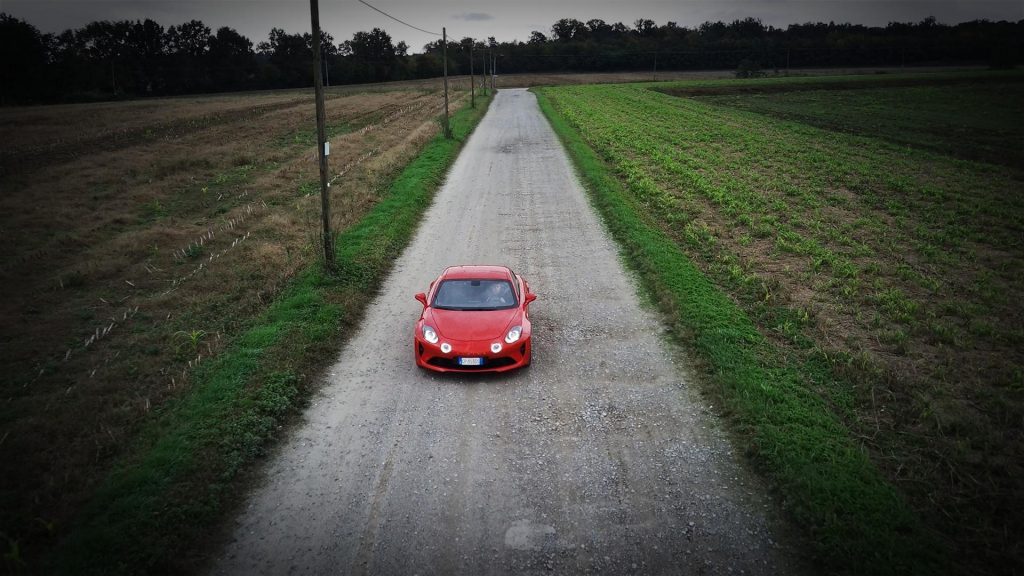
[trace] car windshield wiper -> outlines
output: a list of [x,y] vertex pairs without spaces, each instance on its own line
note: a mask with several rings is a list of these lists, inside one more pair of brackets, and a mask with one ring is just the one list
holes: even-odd
[[434,305],[433,308],[442,310],[459,311],[492,311],[510,309],[515,308],[515,304],[510,305],[506,305],[495,307],[462,307],[446,306]]

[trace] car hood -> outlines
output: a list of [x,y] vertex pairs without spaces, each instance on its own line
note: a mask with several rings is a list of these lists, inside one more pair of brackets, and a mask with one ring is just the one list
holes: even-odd
[[455,340],[496,340],[503,337],[512,323],[519,317],[521,311],[517,308],[488,311],[460,311],[431,308],[425,319],[431,323],[440,336]]

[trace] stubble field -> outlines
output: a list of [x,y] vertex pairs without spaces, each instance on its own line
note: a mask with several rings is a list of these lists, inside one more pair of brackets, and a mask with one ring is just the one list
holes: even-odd
[[[1020,74],[974,74],[966,76],[847,78],[815,86],[815,79],[635,86],[587,86],[544,89],[543,94],[623,184],[627,199],[644,219],[671,239],[753,322],[774,351],[760,362],[795,366],[803,375],[797,388],[786,393],[768,390],[781,383],[761,383],[768,404],[750,408],[748,392],[720,392],[754,441],[753,449],[780,485],[783,498],[834,560],[881,552],[828,540],[847,529],[834,523],[866,521],[856,508],[885,510],[873,494],[849,492],[843,458],[821,454],[830,463],[803,469],[808,444],[795,437],[808,415],[771,413],[791,409],[825,410],[927,525],[935,527],[957,572],[1014,573],[1022,568],[1024,427],[1024,291],[1024,174],[1020,154],[1024,121],[1018,104],[1024,95]],[[778,420],[794,425],[783,437],[765,441]],[[686,335],[686,311],[673,310],[670,302],[665,308]],[[829,494],[830,503],[815,512],[814,496]],[[705,358],[713,370],[731,370],[712,355]],[[809,394],[811,399],[788,405],[779,398]],[[823,510],[851,512],[849,518],[828,518]],[[864,524],[862,535],[881,528]],[[825,470],[845,470],[827,477]]]
[[[297,275],[318,259],[319,187],[315,157],[315,116],[311,91],[285,91],[93,104],[0,109],[0,214],[8,249],[0,256],[1,316],[0,361],[4,367],[0,401],[0,458],[5,463],[0,481],[0,533],[8,570],[31,568],[39,553],[67,534],[71,521],[100,485],[114,463],[139,442],[138,432],[161,415],[166,405],[189,391],[193,374],[240,334]],[[439,82],[327,90],[334,231],[344,231],[368,212],[394,177],[438,131],[443,100]],[[460,86],[452,101],[453,110],[469,104],[468,86]]]

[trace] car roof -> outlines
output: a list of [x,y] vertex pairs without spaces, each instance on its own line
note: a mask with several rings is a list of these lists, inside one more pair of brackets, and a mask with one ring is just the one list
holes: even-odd
[[511,272],[507,267],[490,265],[465,265],[448,267],[441,275],[442,279],[511,279]]

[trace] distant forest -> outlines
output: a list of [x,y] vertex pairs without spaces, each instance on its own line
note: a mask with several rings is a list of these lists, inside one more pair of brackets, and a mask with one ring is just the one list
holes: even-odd
[[[758,20],[750,18],[729,23],[710,22],[691,28],[639,18],[632,26],[598,20],[560,19],[547,34],[535,30],[527,41],[496,42],[495,38],[448,40],[449,74],[468,74],[471,47],[478,74],[488,47],[496,57],[498,73],[737,69],[743,74],[808,67],[907,66],[938,64],[983,64],[1008,68],[1024,61],[1024,22],[975,21],[947,26],[930,17],[918,23],[891,23],[884,28],[850,24],[820,23],[793,24],[784,29],[764,25]],[[291,34],[274,27],[266,40],[256,44],[230,27],[213,30],[197,20],[165,28],[153,21],[100,21],[56,35],[43,33],[25,21],[0,12],[0,104],[76,101],[159,95],[303,87],[312,86],[311,34]],[[410,54],[405,42],[394,43],[385,30],[375,28],[339,43],[324,31],[325,76],[331,85],[438,77],[442,74],[442,40],[427,44],[419,54]]]

